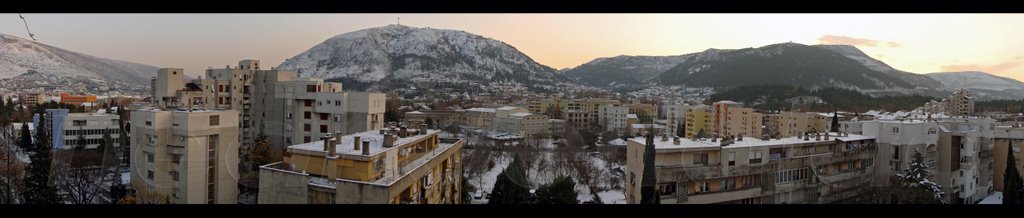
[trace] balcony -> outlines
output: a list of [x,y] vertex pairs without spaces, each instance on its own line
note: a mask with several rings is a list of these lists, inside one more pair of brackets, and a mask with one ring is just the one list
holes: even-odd
[[674,180],[677,173],[682,173],[687,178],[691,180],[721,177],[721,164],[711,164],[713,165],[700,166],[678,165],[660,166],[656,166],[657,178],[666,178],[666,180]]

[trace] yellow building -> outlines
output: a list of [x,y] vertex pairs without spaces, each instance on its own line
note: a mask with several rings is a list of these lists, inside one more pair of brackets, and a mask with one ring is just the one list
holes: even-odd
[[822,114],[816,113],[792,112],[783,112],[776,114],[765,114],[764,117],[766,129],[768,129],[768,134],[777,137],[787,137],[796,136],[797,134],[815,132],[827,132],[830,119]]
[[711,121],[711,115],[712,113],[709,107],[705,106],[698,106],[698,107],[687,108],[685,115],[685,138],[693,139],[701,130],[704,130],[707,136],[711,136],[712,133],[710,127]]
[[749,108],[743,107],[738,103],[731,101],[720,101],[713,104],[712,125],[714,135],[718,137],[735,136],[746,136],[761,137],[763,125],[762,126],[763,119],[761,114],[756,112],[753,108]]
[[325,137],[318,141],[290,146],[286,149],[291,156],[286,156],[284,161],[261,166],[260,173],[260,190],[258,203],[264,204],[461,204],[462,148],[464,141],[439,137],[440,130],[428,130],[424,124],[419,129],[389,128],[338,137]]

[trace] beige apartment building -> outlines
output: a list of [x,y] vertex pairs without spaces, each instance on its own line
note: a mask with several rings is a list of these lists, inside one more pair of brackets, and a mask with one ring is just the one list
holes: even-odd
[[[131,111],[131,187],[139,193],[152,193],[156,195],[135,194],[137,198],[162,198],[173,204],[237,204],[238,200],[239,137],[238,112],[233,110],[215,110],[159,109],[146,108]],[[138,199],[141,202],[155,200]]]
[[153,103],[159,108],[200,108],[238,111],[238,121],[243,147],[252,143],[260,133],[266,134],[272,145],[280,150],[287,145],[303,142],[308,142],[332,132],[352,133],[382,128],[385,97],[383,93],[344,92],[340,83],[332,83],[313,78],[298,78],[295,72],[272,69],[270,70],[261,69],[258,60],[242,60],[237,67],[226,66],[222,69],[207,69],[204,76],[194,79],[185,79],[183,68],[162,68],[152,82]]
[[765,126],[768,131],[768,134],[774,137],[789,137],[804,133],[825,132],[829,131],[828,127],[830,119],[820,114],[816,113],[794,112],[786,111],[775,114],[764,114]]
[[639,203],[643,174],[644,151],[648,145],[653,146],[656,154],[654,158],[656,187],[661,204],[791,204],[844,202],[858,197],[859,189],[871,183],[875,151],[874,137],[839,133],[802,137],[790,137],[778,139],[746,137],[690,140],[685,138],[656,137],[649,142],[643,137],[630,138],[627,143],[626,202],[632,204]]
[[428,130],[424,124],[417,129],[403,126],[386,128],[375,131],[362,132],[338,137],[327,136],[317,141],[289,146],[285,161],[260,166],[260,190],[258,203],[263,204],[460,204],[462,194],[462,139],[439,138],[439,130]]
[[463,110],[423,110],[419,111],[411,111],[405,113],[404,120],[409,126],[425,123],[429,119],[433,125],[428,128],[440,129],[454,125],[462,125],[466,124],[464,115],[465,111]]
[[993,155],[994,157],[992,170],[993,172],[993,184],[994,190],[1002,192],[1003,188],[1007,163],[1008,153],[1011,153],[1016,165],[1018,172],[1024,172],[1024,163],[1021,162],[1024,157],[1024,152],[1021,152],[1021,147],[1024,146],[1024,127],[1019,124],[1014,124],[1009,126],[997,126],[994,132],[994,144]]
[[960,116],[973,115],[975,111],[974,103],[974,99],[971,95],[969,91],[965,89],[959,89],[961,90],[954,91],[946,103],[946,111],[947,115]]
[[549,135],[550,126],[549,125],[549,119],[547,115],[534,114],[527,112],[527,109],[516,107],[502,107],[496,109],[495,117],[493,123],[493,130],[516,134],[525,137],[545,137]]
[[25,105],[34,105],[44,103],[48,101],[49,101],[46,95],[37,93],[32,93],[34,94],[24,94],[19,97],[19,102]]
[[738,103],[731,101],[721,101],[713,104],[712,125],[714,135],[718,137],[739,136],[762,137],[763,119],[761,114],[756,112],[753,108],[746,108]]

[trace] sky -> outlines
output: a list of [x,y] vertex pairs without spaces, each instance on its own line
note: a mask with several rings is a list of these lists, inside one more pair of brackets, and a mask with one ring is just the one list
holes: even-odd
[[[275,66],[335,35],[402,22],[406,26],[462,30],[508,43],[540,63],[557,69],[574,67],[596,58],[623,55],[676,55],[703,51],[709,48],[730,49],[756,47],[785,42],[808,44],[850,44],[897,69],[917,73],[960,71],[979,71],[1024,80],[1024,19],[1024,14],[23,14],[38,42],[95,56],[128,61],[160,67],[181,67],[190,75],[197,75],[209,67],[236,65],[239,59],[257,59],[268,66]],[[15,14],[0,14],[0,32],[28,39],[24,22]]]

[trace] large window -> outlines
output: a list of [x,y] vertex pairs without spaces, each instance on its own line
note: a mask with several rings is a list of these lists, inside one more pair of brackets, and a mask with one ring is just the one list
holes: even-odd
[[151,153],[145,153],[147,160],[148,163],[153,163],[154,161],[154,155]]
[[750,152],[749,153],[749,162],[750,164],[754,164],[761,163],[762,161],[762,152],[760,151],[752,151]]
[[304,131],[311,131],[311,124],[304,124]]
[[698,182],[697,193],[701,193],[708,192],[710,191],[710,187],[708,183],[709,182]]
[[658,184],[659,191],[662,196],[675,194],[676,190],[676,187],[675,182],[670,182],[668,183],[662,183]]
[[306,92],[316,92],[316,86],[314,85],[307,85],[306,88]]
[[151,170],[147,170],[147,179],[152,180],[154,179],[154,172]]
[[73,120],[73,126],[85,126],[87,125],[87,121],[85,120]]
[[309,111],[305,111],[304,114],[304,119],[311,119],[312,115],[313,114]]

